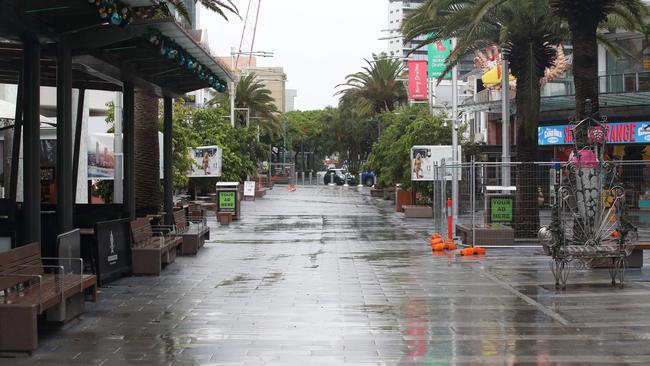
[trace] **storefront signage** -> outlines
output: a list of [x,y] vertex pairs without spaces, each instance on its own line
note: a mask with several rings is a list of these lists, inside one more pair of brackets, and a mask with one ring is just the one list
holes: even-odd
[[[634,122],[610,123],[604,124],[607,128],[607,144],[645,144],[650,143],[650,122],[645,121],[643,122]],[[557,126],[550,126],[538,127],[538,145],[542,146],[555,145],[569,145],[574,143],[573,134],[574,125],[561,125]]]

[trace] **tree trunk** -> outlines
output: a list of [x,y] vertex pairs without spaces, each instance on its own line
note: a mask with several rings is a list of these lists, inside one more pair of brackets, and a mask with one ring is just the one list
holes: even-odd
[[[596,34],[598,24],[598,20],[590,17],[580,17],[577,19],[569,19],[569,24],[572,35],[573,51],[573,71],[575,87],[576,115],[577,119],[581,120],[589,115],[586,111],[586,100],[590,99],[592,108],[592,114],[599,110],[599,89],[598,66],[598,50]],[[579,149],[588,144],[587,137],[588,128],[585,124],[585,128],[580,128],[575,131],[575,137]]]
[[514,75],[517,79],[516,111],[517,137],[516,145],[518,159],[522,164],[515,168],[517,192],[515,206],[515,236],[521,238],[535,238],[540,225],[539,210],[537,201],[539,184],[538,177],[538,169],[534,163],[537,159],[538,151],[537,141],[540,106],[541,89],[539,81],[544,72],[534,68],[533,44],[530,44],[526,59],[526,66],[519,68],[513,68]]
[[135,172],[135,182],[136,208],[139,214],[146,213],[156,213],[160,211],[161,196],[160,185],[160,163],[158,133],[159,130],[158,111],[159,102],[157,97],[148,95],[140,91],[136,91],[134,104],[135,140],[135,146],[134,150],[135,158],[134,166]]

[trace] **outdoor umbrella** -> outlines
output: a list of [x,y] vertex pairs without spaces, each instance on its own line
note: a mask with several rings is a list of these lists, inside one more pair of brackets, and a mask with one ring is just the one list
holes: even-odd
[[[15,116],[16,104],[2,100],[0,100],[0,131],[14,127]],[[48,125],[55,126],[55,122],[51,119],[47,117],[40,115],[40,122]]]

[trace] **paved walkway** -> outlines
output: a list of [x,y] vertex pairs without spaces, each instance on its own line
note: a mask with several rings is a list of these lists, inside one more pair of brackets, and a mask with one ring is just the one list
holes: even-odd
[[85,318],[42,336],[39,350],[31,357],[0,359],[1,365],[250,365],[273,364],[300,365],[367,365],[528,364],[532,365],[595,364],[650,364],[650,287],[640,271],[630,271],[631,283],[625,290],[609,288],[607,271],[572,272],[568,291],[555,292],[547,261],[536,249],[490,251],[488,257],[479,260],[432,255],[428,245],[430,223],[426,220],[405,221],[391,211],[387,202],[359,194],[355,189],[317,187],[300,189],[292,193],[278,186],[263,200],[243,203],[243,220],[225,229],[214,226],[211,240],[197,257],[181,257],[158,277],[130,277],[102,289],[98,304],[88,304]]

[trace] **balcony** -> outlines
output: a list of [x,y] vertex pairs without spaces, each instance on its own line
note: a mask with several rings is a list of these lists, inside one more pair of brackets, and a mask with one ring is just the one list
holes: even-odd
[[[613,107],[634,106],[646,105],[650,104],[650,72],[612,74],[599,76],[599,89],[601,106]],[[543,87],[541,93],[541,112],[551,111],[570,110],[575,107],[575,85],[572,79],[551,81]],[[467,112],[488,111],[496,113],[500,112],[501,104],[501,92],[487,89],[461,101],[460,109]],[[510,99],[515,99],[516,92],[510,91]]]

